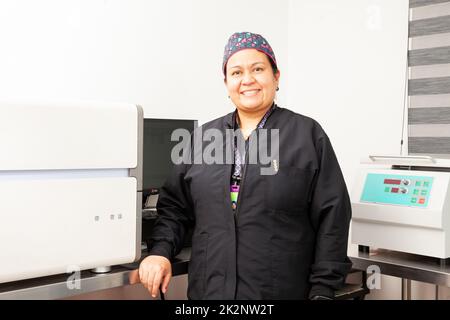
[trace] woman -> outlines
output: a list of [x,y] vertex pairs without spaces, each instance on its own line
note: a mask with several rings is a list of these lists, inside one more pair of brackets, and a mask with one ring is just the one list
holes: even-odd
[[234,164],[177,164],[172,175],[161,190],[157,207],[159,218],[153,229],[150,255],[142,261],[139,271],[141,281],[155,298],[160,286],[165,294],[171,275],[171,259],[181,250],[184,234],[189,226],[195,224],[189,273],[188,298],[193,299],[277,299],[334,298],[334,291],[342,286],[351,265],[346,253],[351,208],[344,180],[328,137],[318,123],[309,118],[277,106],[274,102],[280,76],[275,56],[268,42],[258,34],[244,32],[231,35],[226,47],[223,62],[224,81],[230,98],[236,107],[236,111],[202,126],[202,130],[217,129],[225,134],[226,130],[239,129],[246,141],[262,130],[278,130],[279,159],[271,162],[274,172],[266,175],[261,174],[262,164],[248,164],[248,157],[242,157],[250,150],[234,147]]

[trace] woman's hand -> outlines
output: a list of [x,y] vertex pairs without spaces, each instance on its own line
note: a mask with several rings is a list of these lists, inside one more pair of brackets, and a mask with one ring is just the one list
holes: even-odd
[[172,274],[172,270],[170,261],[166,258],[162,256],[150,255],[143,260],[140,265],[139,270],[139,277],[141,282],[148,291],[149,291],[153,298],[155,298],[159,292],[160,285],[162,287],[162,292],[166,293],[168,285],[170,281]]

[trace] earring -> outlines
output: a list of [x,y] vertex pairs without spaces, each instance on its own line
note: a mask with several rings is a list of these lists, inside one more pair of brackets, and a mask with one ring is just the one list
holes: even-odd
[[279,87],[277,87],[276,91],[279,91]]

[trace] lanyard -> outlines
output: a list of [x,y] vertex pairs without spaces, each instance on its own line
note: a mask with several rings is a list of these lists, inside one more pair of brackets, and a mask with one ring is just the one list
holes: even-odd
[[[237,141],[235,136],[234,143],[234,158],[235,162],[233,174],[232,176],[233,180],[240,180],[242,172],[242,161],[246,161],[241,156],[239,149],[237,146]],[[266,113],[257,126],[257,129],[262,129],[264,126],[267,120],[274,110],[276,106],[274,103],[269,110]]]

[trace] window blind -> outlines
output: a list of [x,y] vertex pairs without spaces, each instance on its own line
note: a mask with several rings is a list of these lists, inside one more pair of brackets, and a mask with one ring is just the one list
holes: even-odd
[[412,155],[417,154],[424,154],[447,158],[450,157],[450,0],[410,0],[409,42],[408,61],[409,68],[408,91],[409,102],[408,107],[408,153]]

